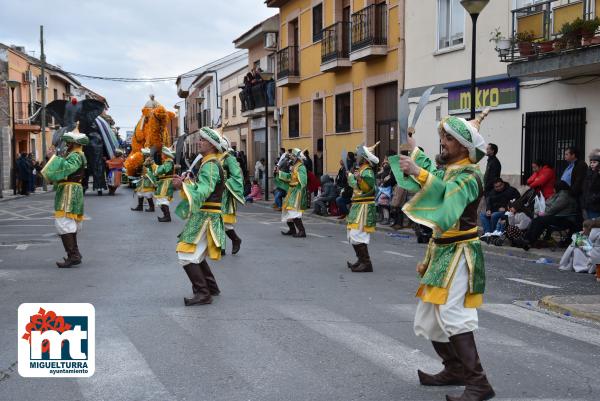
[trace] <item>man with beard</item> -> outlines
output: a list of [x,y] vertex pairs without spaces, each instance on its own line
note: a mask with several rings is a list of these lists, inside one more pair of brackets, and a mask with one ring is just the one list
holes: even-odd
[[452,116],[443,119],[438,128],[442,150],[441,159],[446,171],[437,169],[434,162],[415,146],[414,138],[410,138],[409,143],[413,149],[411,156],[395,156],[389,159],[398,185],[416,194],[402,209],[411,220],[433,229],[433,237],[429,244],[424,260],[416,268],[422,279],[416,295],[419,299],[414,324],[415,333],[431,341],[436,352],[443,360],[444,368],[440,373],[433,375],[418,371],[420,383],[427,386],[466,385],[462,396],[446,396],[448,401],[469,400],[487,400],[495,395],[482,367],[478,354],[473,333],[478,327],[477,307],[482,304],[485,285],[485,275],[483,254],[477,231],[477,208],[484,191],[482,178],[478,163],[485,154],[485,142],[479,132],[480,124],[487,113],[487,109],[478,119],[471,121]]

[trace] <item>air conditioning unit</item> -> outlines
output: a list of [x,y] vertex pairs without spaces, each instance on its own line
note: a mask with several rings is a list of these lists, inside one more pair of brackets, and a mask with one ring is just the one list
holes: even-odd
[[34,76],[32,71],[28,70],[23,73],[23,78],[24,82],[28,82],[30,83],[34,81]]
[[270,50],[275,50],[277,47],[277,34],[273,32],[270,32],[265,34],[265,49]]
[[42,82],[44,82],[44,87],[47,88],[48,88],[48,78],[47,76],[43,77],[40,74],[37,78],[37,88],[40,89],[42,88]]

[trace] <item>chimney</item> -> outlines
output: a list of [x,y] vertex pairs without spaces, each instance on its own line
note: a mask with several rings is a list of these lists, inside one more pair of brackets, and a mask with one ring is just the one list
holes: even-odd
[[18,51],[22,53],[25,53],[25,47],[23,46],[11,45],[11,48],[14,50]]

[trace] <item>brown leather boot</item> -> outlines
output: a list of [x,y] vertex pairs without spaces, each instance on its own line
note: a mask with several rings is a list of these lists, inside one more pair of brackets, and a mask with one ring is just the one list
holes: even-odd
[[450,342],[463,368],[465,385],[465,389],[462,395],[458,396],[446,396],[446,401],[481,401],[488,400],[494,397],[495,393],[488,381],[480,361],[477,350],[474,337],[473,332],[469,332],[450,337]]
[[238,236],[235,231],[236,230],[230,229],[232,230],[226,230],[226,235],[231,239],[232,243],[232,254],[236,254],[239,252],[241,245],[242,241]]
[[184,265],[184,269],[187,274],[189,279],[192,284],[193,293],[193,297],[189,298],[184,298],[184,302],[186,306],[189,306],[197,304],[209,304],[213,302],[208,288],[207,283],[201,268],[200,264],[192,264]]
[[359,262],[358,266],[351,268],[351,272],[373,272],[373,269],[368,250],[367,244],[356,244]]
[[220,295],[220,290],[217,284],[217,282],[206,260],[203,260],[200,265],[202,271],[204,275],[209,291],[212,296],[216,296]]
[[82,259],[82,256],[80,252],[79,251],[77,240],[77,233],[75,233],[71,235],[73,235],[73,239],[74,247],[73,249],[74,253],[73,255],[75,260],[76,260],[80,263]]
[[81,259],[77,258],[78,253],[75,247],[75,234],[65,234],[60,236],[65,250],[67,254],[67,258],[62,258],[65,260],[62,262],[56,262],[56,265],[60,268],[69,268],[73,266],[81,263]]
[[436,352],[440,357],[444,366],[443,370],[435,375],[431,375],[418,370],[418,375],[421,385],[428,386],[464,385],[463,368],[453,348],[451,343],[445,343],[432,341],[433,347]]
[[290,229],[286,232],[282,231],[282,235],[291,236],[295,235],[296,233],[296,228],[293,222],[292,221],[288,221],[287,224],[289,228]]
[[305,238],[306,236],[305,227],[304,229],[303,223],[301,218],[295,218],[293,221],[297,228],[297,231],[294,235],[293,233],[293,237],[298,238]]
[[358,258],[358,253],[357,246],[354,244],[352,244],[352,246],[354,250],[357,257],[357,261],[354,263],[347,261],[347,267],[350,269],[357,267],[360,263],[360,261]]
[[129,210],[136,211],[143,211],[143,197],[138,197],[138,203],[137,207],[133,208],[132,208]]
[[160,208],[163,213],[163,216],[161,217],[157,217],[158,221],[161,222],[171,222],[171,219],[169,207],[168,205],[161,205]]
[[153,198],[148,198],[148,202],[149,206],[147,209],[144,210],[147,212],[154,212],[155,210],[154,202]]

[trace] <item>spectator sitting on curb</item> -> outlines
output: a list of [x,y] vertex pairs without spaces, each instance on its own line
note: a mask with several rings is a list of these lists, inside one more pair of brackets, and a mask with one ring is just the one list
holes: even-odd
[[256,200],[262,200],[262,191],[260,185],[259,187],[258,179],[257,181],[256,179],[252,181],[252,185],[250,193],[245,198],[246,202],[252,203]]
[[532,165],[533,174],[529,178],[527,181],[527,185],[538,193],[541,193],[545,199],[549,199],[554,193],[554,187],[556,179],[555,170],[542,160],[538,159]]
[[574,271],[579,273],[583,272],[593,274],[597,273],[597,266],[600,262],[600,220],[585,220],[583,223],[583,232],[573,234],[572,238],[572,242],[563,255],[561,259],[559,269],[563,271]]
[[505,213],[508,208],[508,205],[510,201],[518,199],[520,197],[520,193],[514,188],[500,178],[498,178],[494,183],[494,187],[492,192],[486,195],[486,212],[482,212],[480,215],[480,219],[484,230],[484,237],[490,234],[496,226],[499,220]]
[[328,210],[330,202],[334,202],[336,199],[336,189],[335,185],[332,180],[328,175],[323,175],[321,178],[321,193],[314,201],[313,205],[315,214],[324,216],[328,216]]

